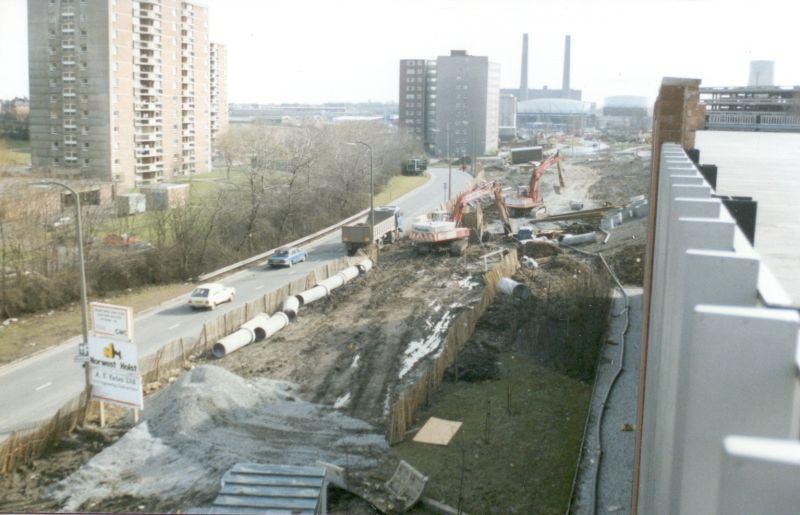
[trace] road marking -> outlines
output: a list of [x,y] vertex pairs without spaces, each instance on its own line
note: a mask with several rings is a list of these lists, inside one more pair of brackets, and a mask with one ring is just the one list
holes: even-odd
[[35,388],[35,391],[39,391],[52,385],[52,382],[48,382],[44,384],[39,386],[40,387]]
[[263,288],[263,285],[259,285],[261,286],[257,286],[255,289],[255,290],[259,290]]
[[180,323],[177,323],[173,325],[169,327],[168,326],[168,330],[172,330],[180,326]]

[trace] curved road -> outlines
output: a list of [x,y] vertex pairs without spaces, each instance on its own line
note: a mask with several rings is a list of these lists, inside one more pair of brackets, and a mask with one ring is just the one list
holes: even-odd
[[[186,305],[188,293],[169,302],[135,320],[135,339],[139,349],[140,359],[155,352],[165,344],[180,337],[195,339],[204,323],[291,281],[306,274],[324,262],[345,255],[339,230],[303,247],[309,252],[308,260],[291,268],[272,270],[260,264],[233,274],[224,279],[224,284],[236,287],[237,295],[233,304],[226,304],[214,311],[194,312]],[[27,359],[14,363],[0,369],[0,441],[13,430],[28,426],[53,415],[58,408],[81,391],[84,385],[84,374],[81,366],[73,361],[77,348],[78,337]],[[429,212],[444,201],[446,193],[447,170],[442,168],[430,168],[431,179],[425,184],[394,201],[403,211],[407,227],[413,217]],[[471,176],[453,169],[453,192],[465,189]]]

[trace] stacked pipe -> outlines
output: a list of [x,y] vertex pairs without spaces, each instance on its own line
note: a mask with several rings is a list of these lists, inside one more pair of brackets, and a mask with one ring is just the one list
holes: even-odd
[[318,283],[313,287],[294,296],[287,297],[282,303],[281,310],[270,316],[265,313],[258,314],[253,318],[241,325],[239,329],[233,333],[220,339],[212,348],[213,357],[220,358],[251,343],[268,338],[289,324],[291,320],[295,319],[300,307],[330,295],[331,291],[368,272],[373,266],[373,262],[369,259],[364,259],[355,265],[351,266],[328,278]]

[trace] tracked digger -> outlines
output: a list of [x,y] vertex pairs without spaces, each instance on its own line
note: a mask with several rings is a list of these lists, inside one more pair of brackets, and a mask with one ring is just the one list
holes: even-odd
[[452,256],[460,256],[468,246],[471,234],[475,231],[479,239],[482,232],[482,227],[471,228],[464,225],[463,215],[467,206],[478,205],[480,201],[488,197],[493,197],[501,217],[505,235],[511,234],[512,231],[500,185],[496,182],[484,182],[467,191],[460,194],[452,205],[451,213],[443,210],[432,213],[425,218],[412,223],[409,236],[419,254],[427,254],[433,251],[449,251]]
[[505,202],[511,217],[518,217],[528,215],[534,210],[544,206],[544,204],[539,189],[539,181],[541,177],[554,163],[557,167],[559,184],[562,189],[565,185],[561,165],[561,159],[558,150],[556,153],[542,161],[534,170],[531,175],[530,183],[527,189],[521,187],[516,196],[510,198]]

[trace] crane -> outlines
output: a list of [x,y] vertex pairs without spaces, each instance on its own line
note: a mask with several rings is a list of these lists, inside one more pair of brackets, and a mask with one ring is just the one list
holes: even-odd
[[544,172],[554,164],[557,166],[559,183],[562,188],[565,186],[560,162],[561,160],[559,152],[557,152],[540,163],[531,174],[530,183],[527,189],[522,191],[518,196],[509,199],[506,204],[512,216],[519,216],[529,213],[532,209],[543,205],[542,197],[539,191],[539,180]]
[[449,249],[450,253],[455,256],[461,255],[468,245],[468,241],[470,234],[470,228],[462,226],[462,219],[465,207],[480,201],[484,198],[493,195],[503,221],[504,232],[510,234],[511,230],[502,196],[501,188],[498,182],[484,182],[458,196],[452,206],[452,212],[442,211],[436,211],[423,220],[412,223],[409,238],[413,241],[418,253],[426,254],[433,250],[442,250]]

